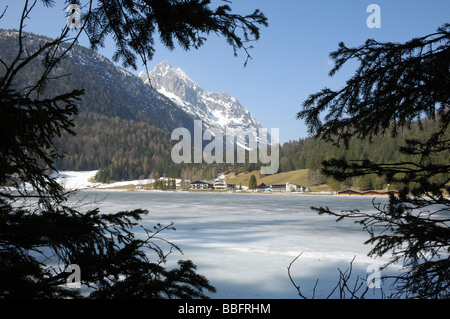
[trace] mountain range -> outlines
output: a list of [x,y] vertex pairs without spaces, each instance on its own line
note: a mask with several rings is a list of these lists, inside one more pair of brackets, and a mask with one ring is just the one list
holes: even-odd
[[[68,54],[68,58],[64,60],[54,72],[54,75],[69,75],[54,81],[50,81],[46,93],[53,94],[62,90],[84,88],[86,92],[79,106],[81,112],[89,111],[110,117],[117,116],[126,120],[142,121],[156,126],[169,132],[178,127],[193,129],[193,120],[201,120],[206,128],[220,128],[224,134],[227,127],[232,134],[242,134],[250,130],[257,131],[262,125],[233,97],[227,93],[218,93],[206,92],[183,71],[178,68],[172,68],[169,62],[165,61],[155,66],[153,71],[149,73],[152,85],[148,85],[148,76],[142,71],[138,76],[115,65],[111,61],[91,50],[80,46],[75,46]],[[9,30],[0,30],[0,56],[5,62],[10,62],[17,52],[18,38],[18,32]],[[18,79],[21,85],[32,83],[37,78],[39,66],[37,61],[31,66],[27,67]],[[31,52],[47,41],[46,37],[28,34],[24,41],[24,46]]]
[[[206,128],[219,128],[224,135],[228,133],[238,137],[252,132],[257,132],[261,125],[239,102],[236,98],[225,92],[218,93],[208,92],[202,88],[187,75],[182,69],[172,67],[168,61],[164,61],[154,67],[152,71],[148,73],[143,71],[137,76],[145,83],[150,85],[177,105],[178,107],[197,120],[201,120]],[[257,139],[257,133],[253,136]]]

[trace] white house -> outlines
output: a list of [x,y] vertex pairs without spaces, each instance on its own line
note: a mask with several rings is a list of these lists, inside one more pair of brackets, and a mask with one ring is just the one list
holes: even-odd
[[226,182],[218,180],[214,182],[214,188],[215,190],[219,190],[228,191],[236,189],[234,184],[227,184]]
[[284,183],[272,184],[271,186],[271,190],[274,192],[289,192],[303,191],[307,190],[303,187],[298,185],[288,183]]
[[204,190],[213,189],[213,184],[209,182],[203,181],[196,181],[190,184],[192,189],[195,190]]

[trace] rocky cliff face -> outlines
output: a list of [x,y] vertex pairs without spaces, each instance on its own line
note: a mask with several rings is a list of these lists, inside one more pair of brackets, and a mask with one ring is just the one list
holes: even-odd
[[168,98],[175,103],[184,111],[195,119],[203,121],[203,125],[207,128],[219,128],[224,134],[228,133],[237,136],[248,134],[257,134],[261,124],[251,115],[249,111],[242,106],[237,99],[224,92],[220,93],[208,92],[202,88],[195,82],[181,69],[172,67],[167,60],[155,66],[148,75],[144,72],[140,72],[139,76],[147,85],[150,77],[151,84],[157,91]]

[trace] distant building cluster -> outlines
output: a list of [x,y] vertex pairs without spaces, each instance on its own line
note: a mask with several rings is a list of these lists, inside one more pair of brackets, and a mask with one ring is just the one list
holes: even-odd
[[212,182],[208,181],[195,181],[190,184],[192,190],[214,190],[229,191],[237,189],[235,184],[229,184],[223,181],[216,181]]
[[398,191],[388,191],[384,192],[371,190],[367,191],[360,191],[349,189],[347,190],[346,190],[338,192],[338,195],[349,196],[388,196],[391,194],[395,195],[393,196],[397,196],[399,195]]
[[306,191],[306,187],[305,187],[298,185],[287,183],[280,183],[276,184],[273,184],[268,187],[269,192],[270,191],[277,192],[304,192]]
[[[232,191],[237,190],[236,184],[229,184],[223,181],[218,180],[216,181],[208,181],[202,180],[200,181],[191,182],[190,187],[191,190],[209,190]],[[305,192],[306,188],[302,186],[288,183],[282,183],[267,185],[264,183],[257,183],[257,188],[252,191],[261,192]]]
[[[190,183],[190,190],[215,191],[213,190],[222,191],[234,191],[240,189],[234,184],[229,184],[224,181],[220,180],[209,181],[203,180],[200,180]],[[307,188],[303,186],[298,185],[289,183],[278,183],[267,185],[261,182],[262,183],[257,183],[257,188],[249,191],[260,192],[306,192]],[[361,191],[350,189],[338,192],[337,194],[343,196],[388,196],[392,193],[395,197],[399,195],[398,191],[393,190],[387,191],[377,191],[373,190],[365,191]]]

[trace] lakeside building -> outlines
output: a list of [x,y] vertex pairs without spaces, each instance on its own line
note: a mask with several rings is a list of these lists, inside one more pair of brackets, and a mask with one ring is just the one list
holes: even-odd
[[236,185],[225,183],[227,182],[216,180],[218,181],[211,182],[203,180],[201,180],[190,183],[190,186],[191,190],[216,190],[227,191],[231,191],[236,189]]
[[306,191],[306,188],[305,187],[293,184],[291,184],[287,182],[288,183],[282,183],[272,184],[271,186],[271,190],[274,192],[291,192],[302,191],[300,192]]
[[349,189],[347,190],[346,190],[338,192],[338,195],[347,196],[388,196],[391,194],[395,195],[393,196],[397,196],[399,195],[398,191],[393,190],[384,192],[372,190],[365,191],[363,192],[355,190]]
[[393,194],[395,196],[399,196],[399,192],[395,190],[391,190],[391,191],[382,192],[381,195],[382,196],[390,196],[388,195]]
[[381,192],[373,190],[369,190],[369,191],[362,192],[361,196],[379,196],[384,195]]
[[349,189],[347,190],[346,190],[338,192],[338,195],[353,196],[361,196],[362,194],[362,192],[350,189]]
[[190,184],[192,190],[212,190],[214,187],[213,183],[212,183],[205,181],[195,181]]
[[213,185],[214,190],[231,191],[236,189],[236,185],[234,184],[229,184],[223,181],[215,181]]
[[266,191],[269,187],[264,183],[257,183],[257,190],[258,192],[262,192]]
[[272,184],[271,186],[271,190],[274,192],[286,192],[286,184],[284,183],[282,184]]
[[[228,191],[232,191],[237,189],[235,184],[229,184],[224,181],[220,180],[216,180],[213,182],[202,180],[201,180],[190,183],[190,190],[209,190]],[[307,191],[305,187],[293,184],[287,183],[282,183],[267,185],[261,182],[257,184],[256,192],[295,192],[299,191],[302,192]]]

